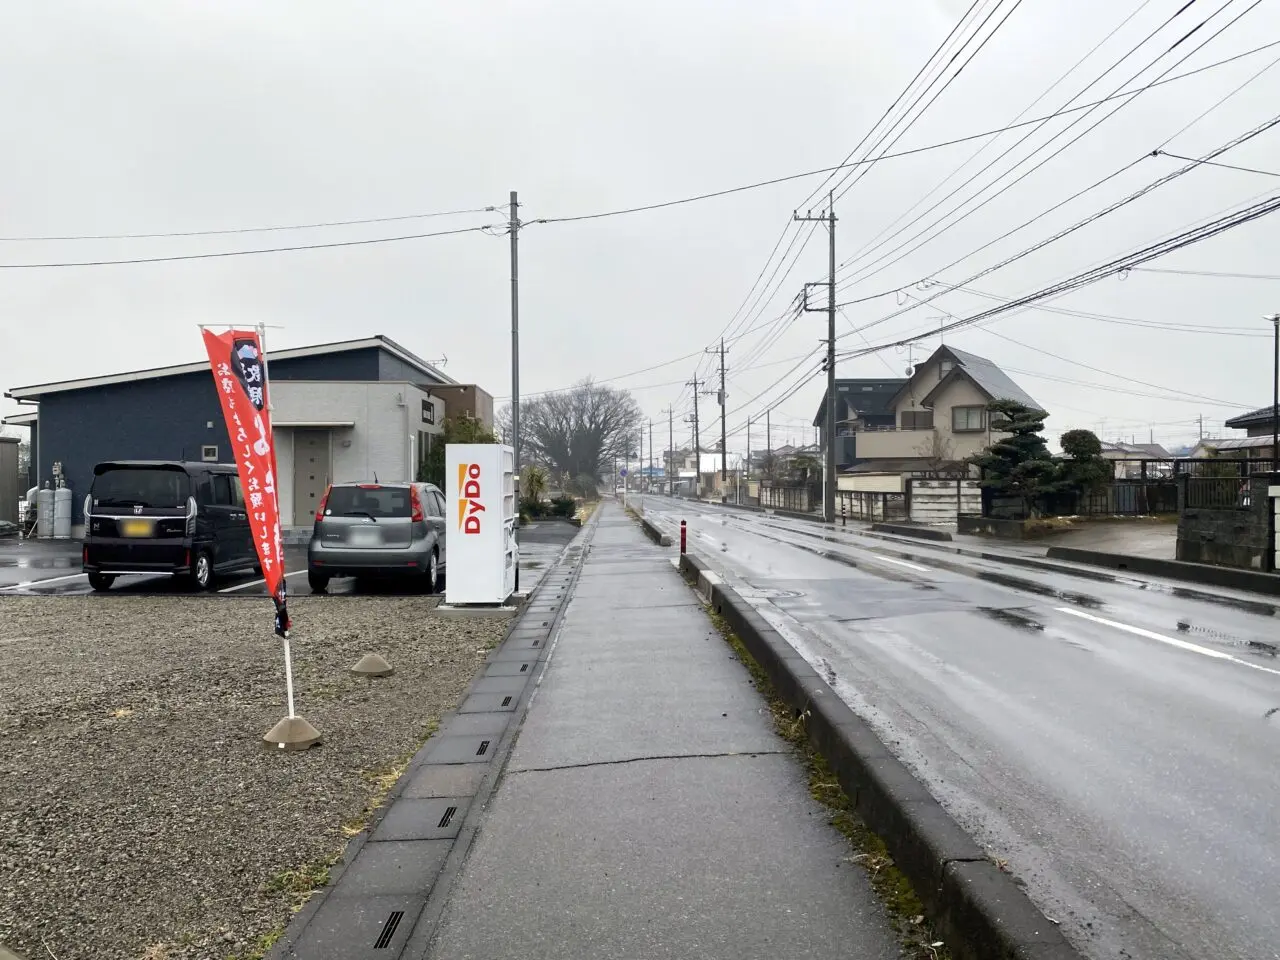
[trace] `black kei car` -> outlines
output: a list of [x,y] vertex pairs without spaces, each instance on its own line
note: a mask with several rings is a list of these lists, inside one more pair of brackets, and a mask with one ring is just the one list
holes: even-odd
[[168,575],[185,578],[197,589],[208,590],[217,576],[260,569],[236,465],[199,462],[163,461],[114,461],[96,464],[91,489],[84,503],[85,529],[82,566],[94,590],[107,591],[119,575],[139,574]]

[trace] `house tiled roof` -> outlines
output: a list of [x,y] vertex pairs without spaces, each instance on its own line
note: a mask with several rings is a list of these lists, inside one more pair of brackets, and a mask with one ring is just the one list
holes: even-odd
[[1269,405],[1235,417],[1226,421],[1225,425],[1230,428],[1240,429],[1263,424],[1268,424],[1273,420],[1275,407]]
[[990,360],[952,347],[944,347],[950,353],[977,385],[994,400],[1003,399],[1012,400],[1034,410],[1044,411],[1043,407],[1028,394],[1000,368]]

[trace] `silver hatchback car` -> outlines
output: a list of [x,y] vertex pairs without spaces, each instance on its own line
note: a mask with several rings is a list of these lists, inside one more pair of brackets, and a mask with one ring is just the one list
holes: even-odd
[[415,580],[428,592],[436,593],[446,565],[446,534],[443,493],[430,483],[374,483],[333,484],[327,489],[319,505],[308,550],[308,583],[315,594],[325,592],[332,577],[400,577]]

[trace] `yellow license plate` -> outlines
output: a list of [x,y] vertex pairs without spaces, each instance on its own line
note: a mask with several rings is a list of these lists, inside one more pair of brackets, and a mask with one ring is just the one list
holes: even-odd
[[146,537],[151,535],[153,530],[153,524],[151,520],[142,520],[128,519],[121,522],[121,532],[124,537]]

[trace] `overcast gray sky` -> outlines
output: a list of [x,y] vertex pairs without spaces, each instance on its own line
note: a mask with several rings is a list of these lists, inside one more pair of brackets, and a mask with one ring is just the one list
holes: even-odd
[[[968,0],[589,2],[392,3],[48,1],[9,5],[0,24],[2,237],[211,230],[402,215],[499,205],[517,188],[526,220],[577,215],[697,194],[841,163],[970,6]],[[127,266],[0,270],[0,385],[7,387],[201,359],[196,323],[273,323],[269,347],[295,346],[383,333],[501,398],[509,392],[508,254],[505,238],[474,233],[358,247]],[[705,348],[723,331],[760,328],[730,343],[729,426],[738,427],[810,367],[767,390],[826,334],[822,313],[769,327],[802,285],[826,277],[825,236],[820,230],[758,309],[735,314],[791,215],[821,176],[687,205],[597,220],[529,226],[522,235],[522,387],[528,393],[655,368],[620,380],[666,432],[665,406],[683,418],[691,402],[680,384],[712,358],[656,366]],[[1280,310],[1280,282],[1132,272],[1053,301],[1052,307],[1216,330],[1173,330],[1032,310],[947,336],[947,342],[996,360],[1051,412],[1050,434],[1078,425],[1167,442],[1195,437],[1199,414],[1209,425],[1270,399],[1271,345],[1264,314]],[[1184,132],[1178,130],[1280,55],[1279,47],[1145,93],[985,208],[901,260],[841,287],[841,300],[881,293],[931,277],[955,284],[1182,165],[1164,157],[1150,158],[1024,230],[945,270],[941,268],[1157,147],[1195,157],[1270,119],[1280,101],[1280,68],[1268,71]],[[1125,18],[1134,18],[1026,115],[1054,112],[1165,21],[1186,0],[1026,0],[895,146],[895,152],[1006,125]],[[1018,296],[1280,187],[1271,176],[1202,166],[1119,212],[973,284],[987,294]],[[390,236],[498,222],[504,217],[476,214],[364,226],[191,238],[0,243],[2,264],[145,257]],[[839,261],[854,257],[987,140],[879,162],[837,202]],[[1278,219],[1264,219],[1152,263],[1151,267],[1274,274]],[[1106,97],[1214,10],[1227,9],[1136,81],[1154,78],[1254,1],[1200,0],[1076,101]],[[907,220],[976,172],[982,177],[896,240],[879,239],[855,268],[889,252],[1079,117],[1073,113],[997,161],[1030,127],[1003,136]],[[838,323],[842,350],[883,343],[936,324],[938,312],[922,307],[856,335],[851,330],[896,311],[905,293],[846,307]],[[1280,38],[1280,10],[1264,1],[1174,71],[1183,72]],[[805,440],[822,388],[816,379],[774,409],[775,439]],[[1280,172],[1279,130],[1233,150],[1220,161]],[[840,363],[841,376],[896,376],[909,357],[895,350]],[[937,306],[959,318],[993,304],[973,294],[949,293]],[[979,0],[989,31],[1018,0]],[[1063,145],[1122,101],[1098,109],[1053,143]],[[937,345],[937,336],[913,348],[917,359]],[[1175,402],[1171,389],[1208,398]]]

